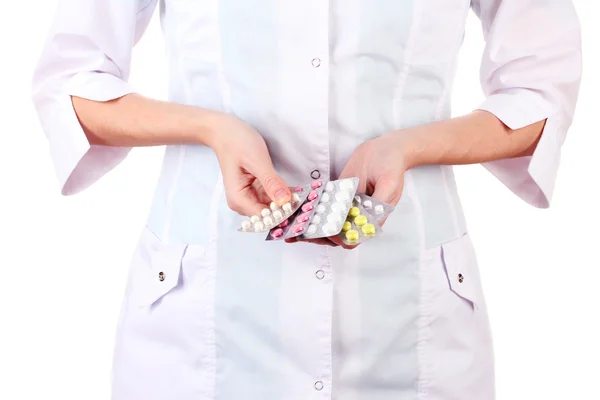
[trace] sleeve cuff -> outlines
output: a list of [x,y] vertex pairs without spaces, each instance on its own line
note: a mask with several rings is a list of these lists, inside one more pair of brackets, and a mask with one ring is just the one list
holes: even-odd
[[90,186],[123,161],[132,148],[90,145],[78,119],[72,104],[71,95],[97,101],[107,101],[118,98],[133,92],[132,88],[125,82],[115,76],[104,73],[82,73],[73,77],[67,84],[64,92],[39,105],[40,118],[48,135],[51,156],[53,160],[62,195],[73,195],[80,192]]
[[516,195],[529,204],[538,208],[548,208],[551,202],[560,160],[560,150],[566,134],[566,128],[562,126],[561,121],[552,105],[535,92],[527,91],[516,91],[512,93],[501,93],[490,96],[478,109],[487,111],[493,114],[511,129],[516,130],[545,119],[547,120],[540,139],[532,156],[504,159],[481,164],[495,176]]

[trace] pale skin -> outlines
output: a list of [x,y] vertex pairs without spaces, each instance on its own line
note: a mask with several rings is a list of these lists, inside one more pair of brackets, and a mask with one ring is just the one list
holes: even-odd
[[[281,205],[291,199],[289,188],[273,167],[266,144],[260,134],[247,124],[232,116],[210,110],[149,99],[136,94],[130,94],[109,102],[97,102],[77,97],[72,98],[75,111],[91,145],[101,145],[135,147],[180,144],[198,144],[211,147],[216,153],[221,168],[228,206],[234,211],[245,216],[258,214],[271,200]],[[406,129],[391,131],[377,138],[365,142],[353,152],[339,178],[360,177],[359,190],[387,203],[394,205],[401,199],[405,173],[409,169],[423,165],[450,165],[473,164],[533,154],[544,127],[545,119],[518,130],[512,130],[491,113],[479,110],[463,116]],[[316,244],[348,247],[336,238],[312,240]]]

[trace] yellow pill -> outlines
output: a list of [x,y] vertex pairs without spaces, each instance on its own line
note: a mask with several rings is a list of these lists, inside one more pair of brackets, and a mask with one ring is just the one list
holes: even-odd
[[346,232],[350,230],[352,226],[350,222],[348,221],[347,221],[343,224],[342,231],[345,232]]
[[363,226],[362,225],[361,231],[362,229],[363,234],[370,236],[371,236],[375,235],[376,231],[375,226],[372,224],[367,224]]
[[358,240],[359,236],[359,232],[357,230],[353,230],[353,229],[346,232],[345,236],[347,240],[353,242]]
[[358,226],[362,226],[366,224],[367,224],[368,221],[366,216],[364,215],[358,215],[354,220],[354,224]]
[[352,217],[356,217],[360,215],[360,209],[357,207],[351,207],[349,211],[349,216]]

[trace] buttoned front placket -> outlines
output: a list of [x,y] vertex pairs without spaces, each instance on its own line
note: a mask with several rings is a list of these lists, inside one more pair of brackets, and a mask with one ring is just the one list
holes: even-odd
[[[305,181],[330,180],[329,95],[329,3],[318,0],[308,0],[296,3],[286,3],[280,14],[286,20],[282,24],[279,38],[282,54],[280,58],[286,91],[282,95],[294,101],[296,115],[302,115],[301,120],[292,122],[305,139],[306,148],[297,149],[303,154],[299,164],[303,170],[299,172]],[[284,277],[287,287],[281,290],[285,293],[285,302],[294,308],[295,320],[288,320],[287,327],[297,327],[296,331],[289,331],[286,337],[288,346],[295,341],[303,349],[301,354],[292,353],[301,358],[306,375],[296,376],[292,381],[303,386],[297,392],[305,399],[331,399],[332,389],[332,344],[333,276],[327,248],[312,245],[299,254],[293,249],[286,251]],[[298,254],[304,260],[298,261]]]
[[[329,91],[330,87],[329,78],[329,40],[330,28],[329,3],[318,0],[310,0],[313,15],[310,31],[311,35],[307,38],[307,49],[312,49],[313,55],[309,62],[313,70],[310,78],[315,92],[314,96],[316,129],[313,138],[315,159],[317,163],[310,177],[314,179],[330,179],[329,126]],[[315,265],[314,278],[315,289],[320,295],[320,308],[315,311],[315,322],[319,336],[315,345],[319,350],[319,359],[316,364],[320,370],[315,371],[314,388],[316,394],[315,398],[324,399],[331,399],[332,389],[332,328],[333,306],[333,274],[327,248],[322,248],[318,260],[319,265]]]

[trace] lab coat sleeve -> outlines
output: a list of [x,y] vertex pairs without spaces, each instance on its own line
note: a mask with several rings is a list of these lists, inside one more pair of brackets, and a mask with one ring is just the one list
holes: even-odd
[[141,37],[149,22],[158,0],[59,0],[59,4],[40,58],[34,72],[32,90],[33,101],[49,145],[49,149],[63,196],[74,194],[88,187],[126,158],[131,148],[90,145],[80,124],[72,104],[71,95],[97,101],[108,101],[121,97],[134,91],[127,82],[129,74],[132,48]]
[[531,205],[540,208],[546,208],[550,205],[560,160],[561,147],[572,121],[579,91],[581,75],[581,44],[579,20],[571,0],[472,0],[473,11],[481,20],[486,44],[482,60],[480,79],[486,99],[478,108],[492,113],[511,129],[518,129],[546,119],[545,127],[533,155],[484,163],[485,167],[518,196]]

